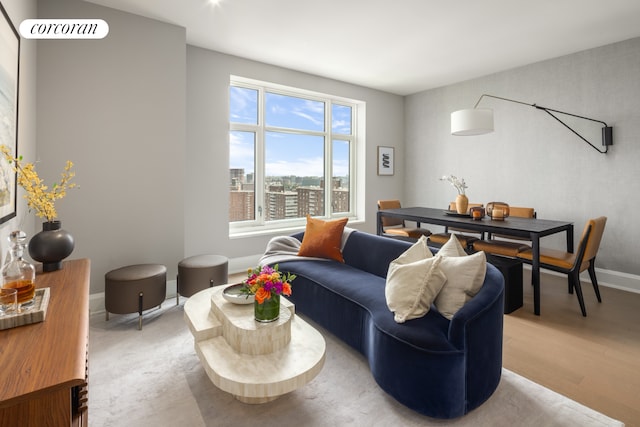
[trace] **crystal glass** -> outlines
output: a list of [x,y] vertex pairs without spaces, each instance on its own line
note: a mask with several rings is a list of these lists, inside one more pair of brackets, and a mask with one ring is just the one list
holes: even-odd
[[2,268],[0,274],[2,278],[2,288],[12,288],[17,290],[17,294],[18,303],[21,308],[27,308],[33,306],[35,293],[35,269],[33,265],[22,258],[26,244],[26,233],[18,230],[10,233],[9,238],[10,247],[9,254],[9,258]]

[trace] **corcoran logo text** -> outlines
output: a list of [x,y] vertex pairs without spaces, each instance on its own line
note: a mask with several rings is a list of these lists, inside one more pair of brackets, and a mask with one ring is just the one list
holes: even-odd
[[22,37],[29,39],[100,39],[105,38],[109,31],[109,26],[107,22],[101,19],[28,19],[21,22],[19,29]]

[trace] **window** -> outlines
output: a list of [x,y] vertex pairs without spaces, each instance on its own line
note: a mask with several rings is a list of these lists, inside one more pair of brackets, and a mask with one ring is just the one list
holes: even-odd
[[316,217],[356,217],[355,188],[355,176],[357,152],[357,116],[361,102],[245,79],[232,77],[229,91],[230,151],[230,200],[229,221],[232,234],[294,227],[304,224],[307,214]]

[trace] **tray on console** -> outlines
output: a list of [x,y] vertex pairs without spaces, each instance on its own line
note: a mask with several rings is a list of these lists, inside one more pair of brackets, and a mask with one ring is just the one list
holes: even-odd
[[40,288],[35,290],[35,299],[34,306],[21,312],[17,312],[7,316],[0,316],[0,330],[7,329],[29,324],[41,322],[45,319],[50,296],[50,288]]

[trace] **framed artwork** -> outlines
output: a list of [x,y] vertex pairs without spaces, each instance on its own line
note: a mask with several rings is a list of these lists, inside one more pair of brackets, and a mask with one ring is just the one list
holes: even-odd
[[[12,155],[17,158],[18,138],[18,104],[19,70],[20,39],[18,34],[2,4],[0,2],[0,9],[2,13],[0,20],[0,144],[10,147]],[[16,216],[16,209],[17,205],[16,196],[17,190],[16,175],[11,165],[0,155],[0,195],[0,223],[3,223]]]
[[378,175],[394,175],[394,147],[378,146],[378,162],[377,171]]

